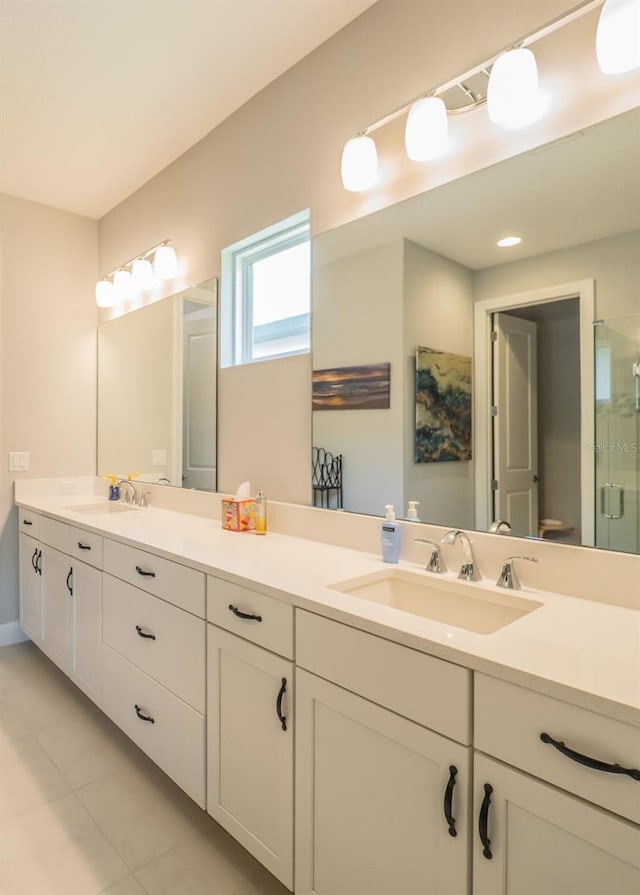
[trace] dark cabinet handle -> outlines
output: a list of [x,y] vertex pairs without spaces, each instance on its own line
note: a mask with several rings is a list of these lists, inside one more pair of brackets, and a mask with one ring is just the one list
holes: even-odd
[[614,764],[606,763],[577,752],[566,746],[564,742],[555,740],[548,734],[544,732],[540,734],[540,739],[543,743],[551,745],[566,757],[582,765],[601,772],[626,775],[637,781],[640,781],[640,769],[626,768],[616,763]]
[[152,633],[147,633],[138,625],[136,625],[136,631],[140,637],[145,639],[156,640],[156,636]]
[[457,768],[452,765],[449,768],[449,779],[446,788],[444,798],[444,814],[447,822],[449,835],[453,837],[457,837],[457,832],[455,826],[455,819],[452,815],[452,807],[453,793],[456,781],[456,776],[458,772]]
[[143,714],[143,713],[139,705],[135,704],[134,707],[138,718],[143,721],[153,724],[155,723],[155,719],[151,716]]
[[36,573],[38,572],[37,563],[38,551],[38,547],[36,547],[32,556],[31,560],[32,566],[33,568]]
[[252,620],[262,622],[262,616],[250,613],[245,613],[240,610],[235,606],[229,603],[228,609],[237,617],[248,620]]
[[493,789],[490,784],[484,784],[484,791],[485,794],[482,803],[479,815],[479,834],[483,849],[483,856],[488,860],[492,859],[492,853],[490,847],[491,842],[488,836],[488,824],[489,808],[491,801],[491,796]]
[[286,717],[282,713],[282,701],[286,691],[286,685],[287,683],[286,678],[281,678],[281,686],[277,697],[276,706],[276,710],[277,716],[281,724],[282,730],[286,732],[287,728]]
[[36,562],[36,570],[38,574],[42,575],[42,550],[39,550]]
[[138,574],[144,577],[150,577],[154,578],[156,577],[156,573],[152,571],[143,570],[140,566],[136,566],[135,568]]
[[77,544],[78,548],[82,550],[88,550],[90,551],[92,549],[90,545],[84,544],[78,540]]
[[33,522],[25,519],[24,521],[23,519],[23,525],[28,526],[32,526],[33,524]]
[[73,594],[73,588],[70,582],[73,574],[73,569],[74,568],[70,567],[66,580],[66,585],[70,595],[71,597]]

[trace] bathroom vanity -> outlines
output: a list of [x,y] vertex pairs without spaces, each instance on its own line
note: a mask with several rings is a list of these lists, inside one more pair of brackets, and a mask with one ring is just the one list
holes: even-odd
[[[179,786],[297,895],[426,895],[530,895],[566,893],[636,895],[640,884],[640,610],[539,590],[505,590],[485,581],[467,586],[451,573],[435,576],[416,563],[402,562],[395,568],[424,590],[425,615],[417,604],[399,610],[372,591],[358,594],[356,582],[376,580],[389,571],[375,554],[273,531],[265,538],[223,531],[216,519],[151,507],[133,510],[89,490],[67,495],[56,485],[38,491],[34,482],[17,486],[20,535],[20,619],[23,630]],[[470,617],[483,617],[482,605],[505,621],[484,634]],[[458,609],[457,623],[446,617],[448,594]],[[471,600],[473,613],[459,607],[459,600]],[[513,546],[507,538],[497,540],[507,553]]]

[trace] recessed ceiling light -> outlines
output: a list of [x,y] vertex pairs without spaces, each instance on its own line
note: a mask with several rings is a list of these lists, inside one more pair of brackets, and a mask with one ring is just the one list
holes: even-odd
[[522,242],[522,238],[518,236],[507,236],[497,241],[497,246],[502,247],[512,247],[518,245]]

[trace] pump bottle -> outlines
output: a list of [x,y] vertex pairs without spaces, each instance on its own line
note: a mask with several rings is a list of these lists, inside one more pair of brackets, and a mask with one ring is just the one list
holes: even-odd
[[381,537],[382,557],[383,561],[390,563],[398,563],[400,552],[400,527],[396,519],[393,505],[385,505],[385,518],[382,523],[381,528]]

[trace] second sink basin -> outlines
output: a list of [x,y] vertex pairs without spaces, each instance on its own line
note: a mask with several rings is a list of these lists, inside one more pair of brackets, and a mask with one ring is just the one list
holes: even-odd
[[134,511],[140,508],[116,501],[111,501],[105,500],[101,502],[93,504],[83,504],[65,507],[68,510],[79,514],[90,515],[96,515],[104,513],[116,513],[130,511]]
[[401,569],[387,569],[361,577],[347,580],[330,585],[332,589],[440,622],[481,634],[493,633],[540,607],[543,603],[507,593],[498,593],[463,582],[439,581],[434,577]]

